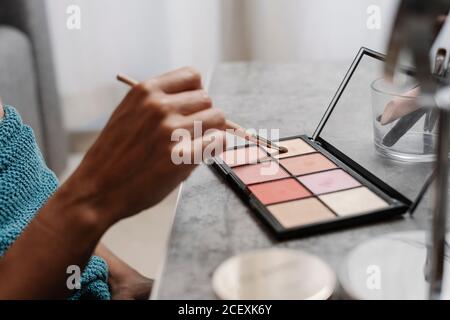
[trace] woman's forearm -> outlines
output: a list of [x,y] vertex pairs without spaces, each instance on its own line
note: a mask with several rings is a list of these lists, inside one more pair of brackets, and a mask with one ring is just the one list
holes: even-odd
[[[116,109],[95,143],[86,154],[81,164],[68,181],[45,205],[34,219],[27,217],[32,221],[0,260],[0,298],[64,298],[70,294],[66,286],[68,266],[77,265],[82,269],[87,262],[104,232],[115,222],[134,215],[158,203],[191,174],[195,165],[179,165],[173,161],[173,151],[179,152],[178,144],[171,139],[175,130],[182,129],[192,132],[196,123],[202,122],[203,130],[215,133],[196,138],[192,147],[182,151],[192,159],[208,150],[221,151],[225,143],[225,116],[220,110],[212,107],[212,102],[204,90],[200,74],[191,68],[183,68],[138,84],[134,86]],[[5,134],[11,135],[31,131],[19,129],[24,125],[12,108],[5,108],[6,121],[11,114],[10,125],[17,130],[5,130]],[[29,148],[22,146],[21,150],[13,153],[22,157],[14,168],[22,172],[20,165],[28,165],[26,156],[37,156],[26,152]],[[143,297],[147,295],[149,286],[145,284],[138,294],[133,290],[132,297]],[[39,182],[39,177],[29,177],[30,181],[25,181],[15,174],[13,178],[23,184]],[[40,206],[44,196],[37,191],[33,196],[38,200],[34,207]],[[54,191],[54,181],[49,181],[50,189]],[[28,140],[21,140],[29,143],[33,138],[28,136]],[[1,142],[8,143],[9,136]],[[9,150],[16,150],[14,143]],[[135,283],[140,286],[139,278]],[[44,170],[43,175],[50,174]],[[15,241],[14,236],[9,241]]]
[[0,299],[62,299],[68,297],[71,293],[66,284],[69,274],[66,273],[69,266],[74,265],[79,266],[81,271],[85,266],[101,237],[109,226],[98,212],[84,200],[73,197],[70,191],[72,188],[63,186],[47,203],[39,212],[36,217],[25,230],[0,261]]

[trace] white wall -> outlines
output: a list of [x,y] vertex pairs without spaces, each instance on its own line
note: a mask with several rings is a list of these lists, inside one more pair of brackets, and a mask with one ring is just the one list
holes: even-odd
[[[117,73],[122,72],[141,79],[184,65],[192,65],[200,70],[207,78],[211,75],[215,63],[224,60],[257,60],[266,61],[329,60],[334,61],[351,60],[361,45],[383,52],[389,35],[398,0],[90,0],[48,0],[51,29],[54,44],[58,78],[63,98],[66,125],[71,129],[85,127],[99,119],[105,119],[107,114],[114,108],[126,91],[125,87],[114,80]],[[69,4],[79,5],[82,11],[82,30],[70,32],[66,27],[66,9]],[[381,28],[377,31],[366,27],[368,16],[367,9],[372,4],[381,8]],[[450,38],[450,29],[440,41],[448,44]]]
[[[383,52],[397,5],[398,0],[253,0],[231,0],[234,4],[235,16],[241,11],[245,11],[244,17],[247,21],[241,25],[249,29],[245,31],[227,28],[227,24],[236,23],[231,19],[224,21],[225,30],[233,30],[234,36],[224,35],[230,46],[233,42],[228,39],[235,39],[234,45],[245,46],[248,52],[244,54],[256,60],[267,61],[294,61],[299,59],[314,60],[326,59],[335,61],[351,59],[361,46],[366,46]],[[371,4],[380,7],[381,19],[381,28],[376,30],[367,29],[366,23],[368,18],[367,9]]]
[[[115,74],[122,72],[139,79],[143,79],[183,65],[193,65],[205,74],[212,70],[211,66],[219,59],[218,54],[220,50],[219,42],[218,5],[220,0],[47,0],[51,31],[54,47],[58,81],[63,100],[65,121],[69,129],[78,129],[96,125],[100,117],[100,122],[111,112],[126,91],[125,87],[115,81]],[[77,4],[81,9],[81,30],[67,30],[66,25],[67,16],[66,11],[67,5]]]

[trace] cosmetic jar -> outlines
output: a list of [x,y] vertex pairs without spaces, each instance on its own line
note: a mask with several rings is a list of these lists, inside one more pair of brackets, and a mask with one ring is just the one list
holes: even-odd
[[437,141],[437,132],[438,112],[434,109],[429,109],[417,104],[420,93],[420,87],[414,84],[407,84],[397,85],[380,78],[371,83],[371,87],[373,118],[374,141],[377,152],[389,158],[401,161],[412,162],[427,162],[434,161],[435,157],[435,148]]
[[[340,296],[347,299],[368,300],[420,300],[429,299],[429,280],[431,248],[427,239],[427,233],[423,231],[401,231],[376,237],[361,243],[351,250],[344,260],[339,270]],[[450,250],[447,245],[445,249],[444,269],[441,287],[441,299],[446,300],[450,299],[450,261],[449,256]],[[447,244],[450,239],[450,235],[446,234]]]
[[229,258],[217,268],[213,275],[212,283],[215,294],[221,299],[226,300],[326,300],[331,298],[336,286],[336,276],[333,270],[321,259],[304,251],[272,248],[270,249],[258,250],[245,253]]

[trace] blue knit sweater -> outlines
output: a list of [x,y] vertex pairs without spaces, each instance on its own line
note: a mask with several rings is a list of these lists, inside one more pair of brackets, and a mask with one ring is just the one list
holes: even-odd
[[[5,118],[0,121],[0,259],[13,243],[17,239],[39,210],[57,188],[58,182],[56,176],[48,169],[38,148],[32,129],[28,126],[23,124],[19,115],[13,107],[5,106]],[[110,299],[110,292],[107,284],[108,270],[107,265],[103,259],[93,256],[82,273],[81,289],[74,292],[71,299]]]

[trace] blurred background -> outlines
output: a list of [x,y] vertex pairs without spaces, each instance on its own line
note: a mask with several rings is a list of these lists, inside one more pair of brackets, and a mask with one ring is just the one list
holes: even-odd
[[[0,53],[0,93],[5,103],[17,106],[26,119],[34,128],[50,166],[57,171],[62,180],[70,174],[82,158],[84,153],[128,89],[114,80],[117,73],[125,73],[137,79],[143,79],[189,64],[201,71],[207,85],[217,64],[239,61],[278,63],[294,63],[300,61],[325,61],[348,64],[362,45],[384,53],[398,1],[393,0],[123,0],[2,0],[0,6],[0,39],[4,53]],[[105,236],[105,240],[111,248],[146,275],[156,278],[162,262],[178,193],[174,193],[159,206],[139,216],[120,223]],[[439,39],[439,43],[450,43],[448,24]]]
[[[102,125],[104,116],[114,108],[126,89],[114,81],[115,75],[120,71],[141,79],[184,65],[192,65],[200,70],[206,79],[210,78],[216,64],[222,61],[239,61],[246,60],[274,62],[290,62],[300,60],[351,60],[361,46],[383,51],[397,2],[392,0],[168,0],[64,0],[47,0],[50,26],[58,81],[64,109],[64,121],[69,130],[89,130]],[[65,9],[75,3],[81,10],[81,30],[70,30],[65,27],[68,16]],[[380,10],[380,29],[368,29],[368,7],[376,5]]]
[[[383,52],[398,2],[393,0],[162,0],[58,0],[46,0],[58,82],[62,99],[65,126],[70,130],[83,130],[101,127],[105,117],[114,108],[126,89],[114,82],[115,73],[124,72],[141,79],[185,65],[193,65],[201,71],[206,79],[210,78],[216,64],[222,61],[241,61],[246,60],[276,62],[291,62],[301,60],[330,60],[338,62],[352,59],[361,45]],[[68,16],[66,9],[71,5],[77,5],[81,11],[81,30],[70,30],[65,27]],[[371,18],[378,14],[375,9],[379,9],[379,25],[368,26]]]

